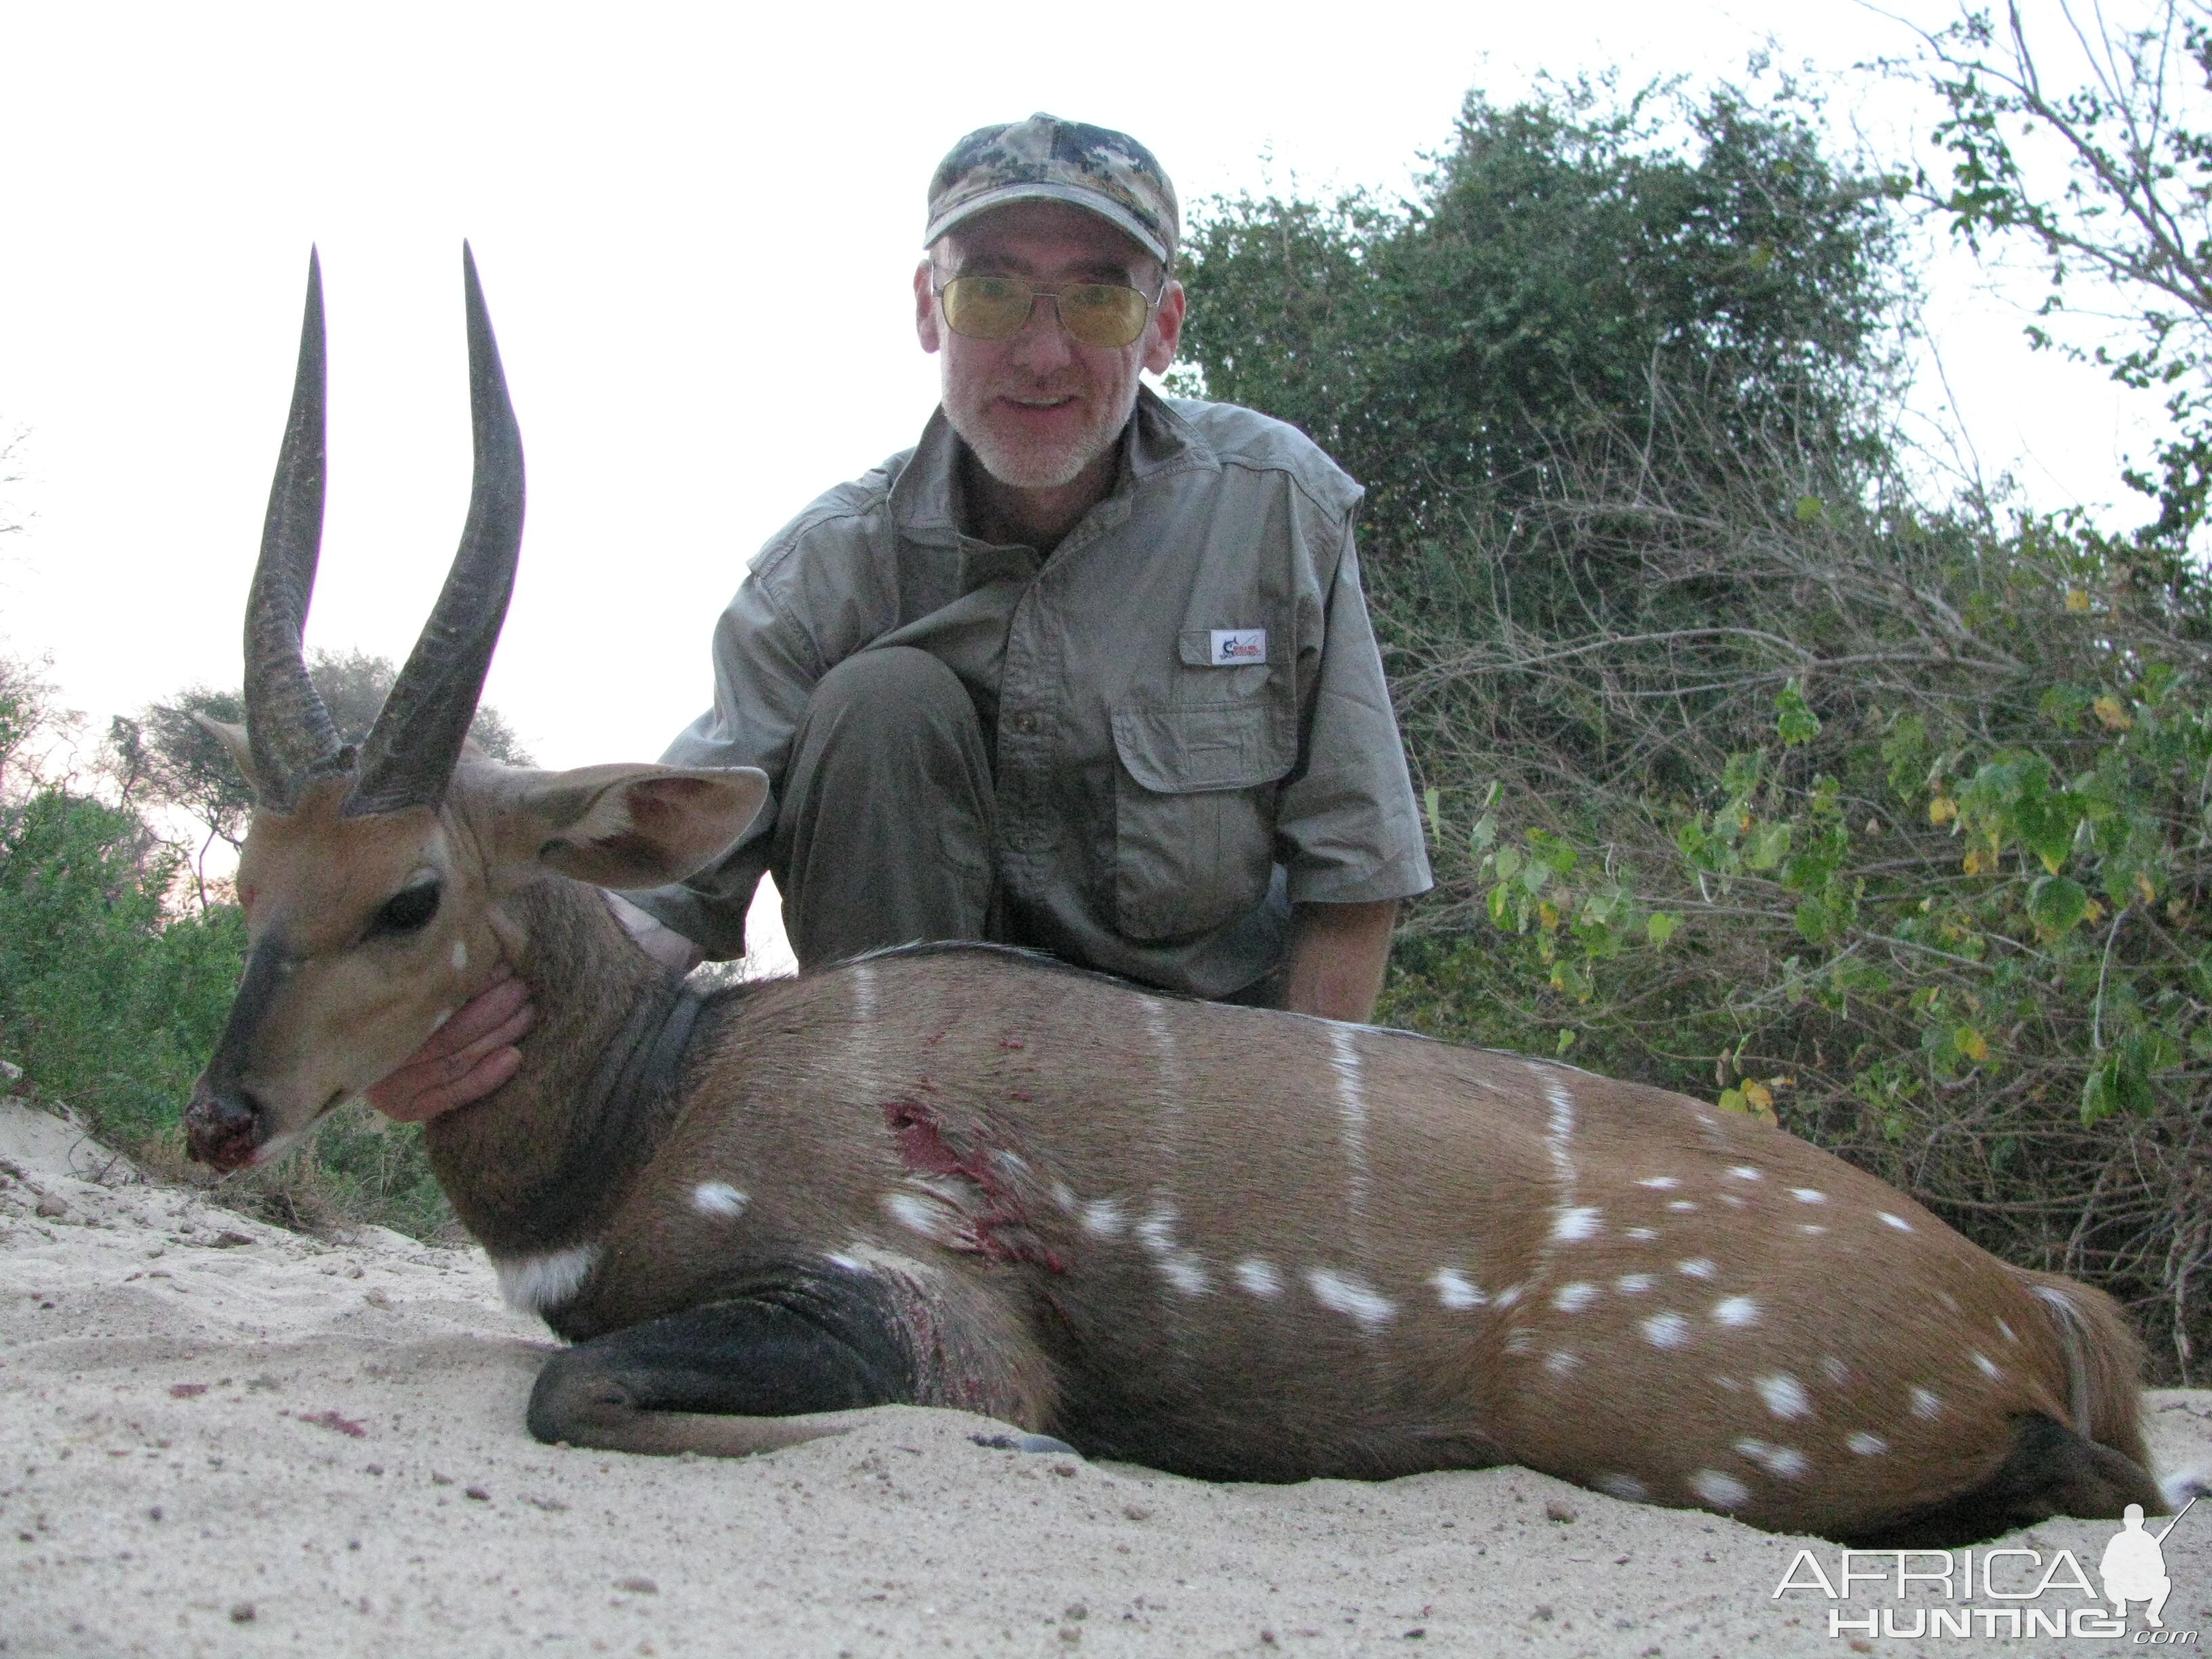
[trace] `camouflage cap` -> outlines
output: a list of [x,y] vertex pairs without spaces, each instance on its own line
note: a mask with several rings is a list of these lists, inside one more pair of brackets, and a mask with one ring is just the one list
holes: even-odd
[[1171,264],[1179,238],[1179,210],[1174,188],[1155,157],[1139,143],[1121,133],[1038,112],[1026,120],[980,129],[959,141],[938,167],[930,185],[925,246],[931,246],[967,218],[1012,200],[1042,199],[1064,202],[1095,213],[1127,234],[1164,264]]

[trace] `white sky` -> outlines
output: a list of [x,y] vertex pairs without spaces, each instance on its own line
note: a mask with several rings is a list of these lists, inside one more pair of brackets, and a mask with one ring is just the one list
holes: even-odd
[[[486,692],[544,764],[652,757],[708,698],[708,629],[756,547],[817,493],[910,443],[934,401],[934,365],[914,344],[908,294],[928,172],[961,133],[1040,108],[1133,131],[1164,159],[1187,202],[1268,179],[1317,185],[1401,181],[1422,149],[1440,147],[1470,84],[1509,100],[1534,70],[1735,76],[1762,37],[1827,70],[1912,45],[1905,30],[1848,2],[1473,3],[787,6],[38,4],[18,0],[0,21],[0,431],[29,428],[0,518],[31,516],[27,533],[0,540],[0,650],[52,654],[54,678],[89,731],[191,682],[235,683],[240,611],[289,392],[307,246],[321,245],[330,325],[331,480],[311,643],[404,656],[443,574],[464,514],[469,465],[458,245],[473,239],[530,456],[530,517],[517,595]],[[2098,376],[2026,352],[2020,320],[1955,259],[1936,273],[1929,318],[1976,453],[1989,471],[2015,470],[2039,504],[2112,500],[2130,416]],[[1892,139],[1930,123],[1904,92],[1858,82],[1838,118]],[[1948,8],[1904,0],[1899,9],[1938,21]]]

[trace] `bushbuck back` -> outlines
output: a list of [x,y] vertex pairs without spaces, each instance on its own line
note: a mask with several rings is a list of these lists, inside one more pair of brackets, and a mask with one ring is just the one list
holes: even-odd
[[186,1117],[194,1153],[225,1169],[267,1159],[392,1068],[507,963],[529,978],[543,1015],[512,1082],[427,1130],[437,1176],[515,1299],[574,1343],[544,1367],[528,1412],[538,1437],[624,1451],[741,1454],[839,1431],[841,1412],[891,1401],[963,1407],[1106,1455],[1208,1478],[1288,1480],[1521,1463],[1628,1499],[1721,1511],[1763,1527],[1888,1544],[1964,1542],[2056,1513],[2117,1516],[2130,1501],[2163,1512],[2138,1429],[2134,1340],[2102,1295],[1997,1262],[1896,1190],[1785,1133],[1690,1099],[1553,1064],[1375,1029],[1168,997],[1021,953],[982,946],[909,946],[794,980],[698,995],[635,947],[594,890],[677,880],[722,852],[761,805],[761,775],[633,765],[548,774],[487,764],[463,744],[510,586],[522,524],[522,457],[472,263],[465,272],[477,473],[466,534],[431,621],[362,750],[342,749],[301,664],[301,633],[317,556],[322,478],[322,317],[313,267],[294,404],[247,617],[247,726],[225,732],[260,797],[239,874],[251,949],[236,1007]]

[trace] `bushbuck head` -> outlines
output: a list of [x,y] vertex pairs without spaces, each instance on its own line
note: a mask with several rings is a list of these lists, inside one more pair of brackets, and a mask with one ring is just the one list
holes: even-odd
[[722,852],[750,820],[767,792],[762,774],[623,764],[546,773],[497,766],[473,756],[465,741],[511,592],[524,516],[521,444],[471,255],[464,249],[475,466],[467,526],[436,606],[364,744],[343,745],[307,672],[301,642],[319,547],[325,469],[325,353],[319,262],[313,258],[294,395],[246,613],[244,728],[209,722],[244,770],[258,802],[237,872],[250,942],[244,979],[214,1059],[198,1083],[185,1119],[192,1155],[224,1170],[276,1158],[325,1113],[394,1069],[520,945],[499,905],[503,894],[552,872],[609,886],[642,887],[681,878]]

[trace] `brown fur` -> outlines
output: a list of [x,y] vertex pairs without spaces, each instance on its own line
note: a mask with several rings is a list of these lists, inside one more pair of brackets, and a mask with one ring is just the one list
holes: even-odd
[[[507,958],[532,981],[542,1015],[513,1083],[432,1127],[433,1161],[461,1217],[563,1335],[585,1341],[720,1304],[790,1273],[846,1271],[866,1279],[913,1363],[916,1400],[985,1411],[1103,1454],[1221,1478],[1372,1477],[1511,1461],[1603,1489],[1723,1510],[1764,1527],[1845,1537],[1913,1536],[2075,1504],[2159,1502],[2142,1469],[2132,1340],[2111,1304],[2078,1285],[2008,1269],[1883,1183],[1786,1134],[1698,1102],[1539,1061],[1287,1015],[1177,1000],[997,950],[899,951],[710,1004],[665,1116],[613,1127],[615,1154],[591,1160],[593,1077],[673,989],[587,890],[547,872],[567,861],[635,879],[684,802],[653,769],[594,769],[588,780],[467,769],[442,812],[349,821],[313,795],[289,818],[258,817],[248,855],[256,945],[281,939],[298,958],[237,1041],[257,1097],[304,1111],[332,1080],[373,1077]],[[584,1370],[548,1384],[532,1420],[611,1448],[737,1452],[790,1439],[792,1425],[612,1407],[605,1378]],[[365,917],[427,866],[448,896],[422,938],[361,940]],[[2086,1381],[2091,1443],[2074,1437],[2072,1346]],[[657,811],[630,814],[619,792],[649,785]],[[732,1214],[701,1199],[702,1186],[742,1194]]]

